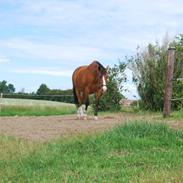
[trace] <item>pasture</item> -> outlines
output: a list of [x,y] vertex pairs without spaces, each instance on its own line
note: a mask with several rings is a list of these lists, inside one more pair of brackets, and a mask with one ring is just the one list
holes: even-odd
[[[98,121],[94,121],[91,116],[86,120],[76,120],[74,115],[52,116],[46,112],[45,115],[33,116],[29,113],[25,113],[22,117],[19,112],[18,115],[14,113],[15,117],[0,117],[0,172],[1,182],[126,182],[182,182],[183,173],[183,125],[182,112],[173,113],[173,117],[165,121],[160,113],[136,112],[128,111],[130,112],[109,113],[100,113]],[[19,101],[10,101],[5,99],[2,106],[10,107],[21,106]],[[29,107],[37,107],[41,108],[41,101],[34,102],[30,100]],[[55,108],[56,102],[52,105],[48,101],[48,106]],[[27,108],[28,104],[23,103],[23,107]],[[59,103],[58,108],[64,105]]]
[[53,115],[57,115],[72,114],[76,112],[76,110],[75,105],[71,104],[65,104],[67,103],[48,101],[40,100],[20,99],[13,99],[3,98],[1,99],[0,100],[0,116],[40,116],[45,115],[43,116]]

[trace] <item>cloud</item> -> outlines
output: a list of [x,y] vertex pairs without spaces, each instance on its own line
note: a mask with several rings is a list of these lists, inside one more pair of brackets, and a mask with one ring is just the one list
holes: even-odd
[[72,72],[74,71],[68,70],[55,69],[39,68],[26,68],[22,69],[17,69],[12,71],[12,72],[20,74],[35,74],[44,75],[55,76],[59,76],[70,77],[72,76]]
[[84,60],[89,61],[100,58],[106,59],[104,58],[112,58],[114,57],[114,53],[110,52],[109,53],[105,52],[105,49],[97,47],[86,45],[79,44],[77,45],[70,43],[64,43],[62,44],[57,42],[53,43],[43,43],[41,42],[24,39],[18,38],[12,38],[14,39],[9,39],[5,41],[1,40],[1,48],[9,50],[10,55],[11,54],[18,55],[21,57],[27,57],[31,58],[52,60],[52,61],[56,60],[60,60],[60,62],[75,62],[79,63]]
[[2,63],[6,63],[10,62],[10,59],[4,56],[0,56],[0,65]]
[[9,9],[6,13],[8,20],[6,19],[7,25],[15,27],[20,25],[30,29],[32,35],[15,37],[10,40],[6,40],[9,47],[16,50],[24,53],[25,55],[42,58],[55,59],[74,60],[73,57],[75,54],[76,59],[85,59],[93,57],[100,57],[104,55],[110,59],[119,57],[120,55],[115,49],[121,50],[121,55],[124,51],[134,50],[140,44],[161,39],[167,31],[171,34],[176,34],[180,28],[180,24],[183,24],[182,11],[183,2],[178,0],[173,1],[167,0],[158,0],[152,1],[141,0],[137,2],[124,0],[110,0],[103,3],[95,0],[87,2],[82,0],[72,1],[64,1],[55,0],[51,1],[47,0],[33,1],[27,0],[29,1],[18,0],[16,3],[10,0],[7,2],[17,9]]
[[[32,79],[36,74],[46,75],[58,76],[71,76],[70,70],[76,66],[86,64],[94,59],[98,60],[105,64],[105,62],[111,66],[116,63],[120,59],[127,55],[131,55],[135,52],[138,45],[143,47],[149,43],[162,40],[167,31],[171,37],[183,31],[183,13],[182,9],[183,5],[183,1],[177,0],[156,0],[152,1],[142,0],[137,1],[127,0],[108,0],[104,2],[96,0],[91,1],[77,0],[24,0],[0,0],[0,25],[1,29],[0,42],[0,51],[8,57],[0,57],[0,63],[6,63],[10,61],[8,58],[11,58],[10,66],[5,68],[0,67],[0,75],[4,71],[6,72],[13,68],[15,73],[31,74]],[[136,91],[131,83],[128,85],[129,91]],[[55,69],[55,67],[61,68],[63,69]]]

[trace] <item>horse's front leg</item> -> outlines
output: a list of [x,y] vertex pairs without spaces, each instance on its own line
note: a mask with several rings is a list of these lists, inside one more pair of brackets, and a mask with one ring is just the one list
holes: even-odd
[[89,93],[87,89],[86,89],[83,96],[83,99],[85,106],[84,110],[83,108],[84,115],[84,119],[87,119],[87,109],[89,105]]
[[98,120],[98,114],[99,102],[99,98],[100,98],[102,94],[99,90],[99,92],[95,93],[95,97],[96,101],[95,100],[96,103],[95,104],[94,117],[95,120]]

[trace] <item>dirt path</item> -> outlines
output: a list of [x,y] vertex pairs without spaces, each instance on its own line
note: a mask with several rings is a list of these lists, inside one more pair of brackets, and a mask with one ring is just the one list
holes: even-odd
[[136,117],[131,114],[114,114],[116,115],[101,116],[100,115],[99,120],[95,121],[92,117],[88,117],[90,118],[86,120],[76,120],[74,115],[66,116],[55,116],[27,117],[0,117],[0,134],[5,134],[9,136],[13,136],[29,140],[40,141],[46,141],[50,139],[61,137],[65,137],[73,134],[88,133],[93,133],[107,129],[109,129],[114,126],[135,118]]
[[[141,116],[133,114],[123,113],[113,114],[103,116],[99,116],[99,120],[95,121],[91,116],[86,120],[76,120],[75,115],[63,116],[52,116],[30,117],[0,117],[0,134],[4,134],[9,136],[13,136],[24,139],[28,140],[37,141],[48,141],[48,140],[60,137],[65,137],[70,136],[74,134],[83,134],[93,133],[106,130],[123,123],[128,121],[135,120],[142,120],[155,121],[154,116]],[[183,121],[170,121],[166,123],[174,128],[183,129]]]

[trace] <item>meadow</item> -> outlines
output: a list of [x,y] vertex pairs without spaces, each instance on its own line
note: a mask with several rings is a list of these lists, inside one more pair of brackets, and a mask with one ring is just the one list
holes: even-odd
[[[139,117],[143,117],[145,119],[138,120],[126,121],[126,123],[104,132],[89,134],[72,135],[66,138],[59,138],[46,142],[37,142],[20,139],[4,135],[0,135],[0,182],[42,182],[46,183],[55,182],[79,182],[83,183],[87,182],[91,183],[96,182],[149,183],[164,183],[166,182],[179,183],[183,182],[183,130],[179,129],[172,129],[162,118],[160,113],[137,112]],[[10,101],[4,101],[3,105],[10,109],[17,106],[39,108],[52,107],[54,112],[55,107],[68,106],[68,104],[48,103],[41,106],[41,102],[29,101],[22,101],[24,105],[20,105],[20,101],[11,101],[11,105],[9,105]],[[182,111],[172,113],[172,116],[169,120],[182,123],[183,120]],[[12,115],[33,115],[30,113],[22,113],[20,107],[17,114],[16,112]],[[156,116],[156,120],[144,117],[152,115]],[[44,111],[41,115],[52,115]],[[112,116],[114,113],[106,113]],[[135,114],[131,109],[130,113]],[[13,114],[9,112],[8,116]],[[68,107],[76,107],[72,105]],[[27,102],[30,102],[28,106]]]
[[54,140],[48,143],[34,143],[16,139],[12,137],[2,136],[0,138],[0,172],[1,182],[58,182],[125,182],[123,183],[132,182],[183,182],[183,132],[174,130],[163,124],[154,124],[146,122],[131,122],[113,129],[107,132],[90,136],[83,135],[62,139]]
[[48,101],[40,100],[20,99],[10,99],[2,98],[4,99],[0,99],[0,116],[42,116],[57,115],[72,114],[76,113],[76,108],[74,104],[70,104],[59,102]]

